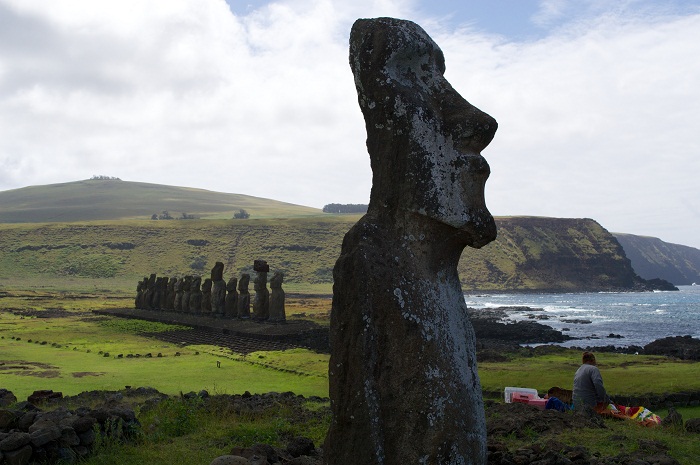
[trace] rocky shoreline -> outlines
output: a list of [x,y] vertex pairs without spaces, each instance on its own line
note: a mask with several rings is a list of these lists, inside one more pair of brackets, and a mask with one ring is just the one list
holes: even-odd
[[[488,351],[508,349],[515,352],[521,345],[536,344],[553,344],[574,340],[586,340],[573,338],[564,333],[539,322],[547,319],[545,315],[540,314],[541,309],[526,307],[498,307],[487,309],[468,309],[470,319],[475,330],[477,341],[477,349],[484,352],[485,357],[479,357],[480,360],[496,361]],[[630,354],[659,355],[685,360],[700,360],[700,340],[685,334],[685,336],[674,336],[658,339],[644,346],[631,345],[627,346],[610,345],[602,346],[571,346],[572,349]],[[508,315],[513,312],[526,313],[529,319],[515,322],[507,322]],[[606,338],[619,339],[623,336],[610,334]],[[571,321],[577,324],[587,324],[586,320]]]

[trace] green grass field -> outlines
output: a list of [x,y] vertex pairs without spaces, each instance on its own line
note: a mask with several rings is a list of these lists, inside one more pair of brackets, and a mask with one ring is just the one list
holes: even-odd
[[[321,445],[329,423],[328,404],[309,403],[305,408],[323,411],[318,415],[306,415],[284,408],[244,415],[229,411],[225,405],[203,409],[194,401],[182,400],[177,394],[205,390],[213,394],[284,392],[323,397],[328,395],[327,356],[301,349],[278,352],[258,352],[244,356],[216,346],[171,344],[140,335],[145,332],[169,331],[176,327],[164,324],[93,315],[90,309],[122,306],[124,298],[107,299],[93,294],[40,295],[31,293],[0,298],[0,388],[11,389],[21,401],[36,389],[50,389],[72,395],[91,390],[122,390],[126,387],[149,386],[175,397],[155,408],[138,414],[145,432],[136,443],[102,441],[85,465],[169,464],[173,462],[206,465],[215,457],[229,453],[231,445],[246,446],[261,442],[283,447],[289,438],[300,435],[312,438],[317,445]],[[659,357],[600,354],[599,360],[608,392],[629,395],[695,390],[700,389],[700,363],[680,362]],[[581,444],[602,455],[615,455],[621,451],[633,452],[645,441],[655,440],[669,449],[671,454],[684,465],[699,463],[700,447],[695,436],[682,430],[660,428],[646,429],[630,422],[606,420],[606,428],[560,432],[555,439],[566,444]],[[480,362],[479,371],[483,387],[488,390],[502,391],[505,386],[533,387],[543,392],[553,385],[569,387],[580,353],[562,348],[534,356],[515,355],[507,363]],[[546,445],[552,436],[533,432],[525,437],[506,437],[505,442],[510,450],[534,444]],[[685,419],[700,417],[700,407],[680,407],[679,411]],[[309,315],[317,311],[318,301],[309,298]],[[668,412],[660,408],[656,413],[663,416]],[[302,303],[296,309],[305,310]]]

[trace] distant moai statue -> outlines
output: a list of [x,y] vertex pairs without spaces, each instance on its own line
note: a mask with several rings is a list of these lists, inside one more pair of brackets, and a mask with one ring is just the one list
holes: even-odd
[[165,309],[169,311],[174,311],[175,295],[175,287],[178,279],[174,277],[169,280],[167,288],[166,296],[166,304]]
[[245,319],[250,318],[250,294],[248,288],[250,280],[250,275],[246,273],[243,273],[238,283],[238,289],[239,293],[238,300],[238,310],[237,314],[238,318]]
[[200,313],[209,315],[212,311],[212,281],[210,278],[206,278],[202,285],[202,296]]
[[221,317],[225,314],[226,292],[226,283],[223,278],[224,266],[223,262],[217,262],[211,271],[212,290],[211,299],[211,310],[214,316]]
[[158,310],[165,311],[167,308],[167,293],[169,282],[169,277],[162,277],[160,283],[158,293],[159,299]]
[[143,278],[143,280],[139,281],[137,287],[137,292],[135,302],[135,309],[144,309],[145,292],[146,293],[148,278]]
[[156,273],[150,275],[147,282],[147,287],[144,298],[144,304],[143,308],[149,310],[154,309],[153,299],[155,294],[156,282]]
[[189,275],[184,277],[183,294],[181,308],[182,313],[190,313],[190,300],[192,288],[193,281],[193,277]]
[[176,312],[181,312],[182,310],[183,290],[185,281],[184,278],[179,278],[176,282],[174,286],[174,295],[173,310]]
[[202,281],[200,276],[194,276],[190,288],[190,299],[189,303],[190,313],[197,314],[201,313],[202,298],[201,283]]
[[262,321],[269,319],[269,292],[267,288],[267,274],[269,271],[269,266],[265,260],[254,260],[254,269],[257,273],[254,282],[255,296],[253,302],[253,318]]
[[236,277],[231,277],[228,282],[226,286],[226,290],[227,292],[225,300],[225,307],[224,316],[227,318],[236,318],[238,315],[238,296],[237,287],[238,281]]
[[284,275],[280,272],[275,272],[273,276],[270,280],[270,285],[271,291],[269,309],[269,321],[280,322],[286,321],[285,302],[285,293],[282,286]]

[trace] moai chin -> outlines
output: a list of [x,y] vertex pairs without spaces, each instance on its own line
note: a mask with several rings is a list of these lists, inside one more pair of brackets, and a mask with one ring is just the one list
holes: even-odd
[[495,223],[484,203],[484,186],[490,171],[481,151],[490,143],[498,126],[495,120],[463,99],[444,78],[445,64],[441,50],[422,28],[411,22],[388,18],[356,20],[350,39],[350,63],[367,132],[367,146],[374,176],[368,212],[346,235],[335,268],[330,332],[331,346],[329,377],[332,420],[324,446],[324,463],[335,465],[400,465],[408,464],[461,465],[486,463],[486,427],[475,353],[475,339],[457,272],[457,263],[465,246],[482,247],[497,237]]

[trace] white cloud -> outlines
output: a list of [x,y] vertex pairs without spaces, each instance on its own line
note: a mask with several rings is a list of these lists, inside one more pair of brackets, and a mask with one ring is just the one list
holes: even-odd
[[697,117],[700,112],[700,67],[693,58],[699,55],[700,16],[651,13],[641,2],[620,3],[613,12],[592,1],[577,10],[566,1],[543,1],[539,20],[554,31],[537,42],[512,42],[504,37],[452,29],[438,18],[418,17],[418,1],[289,0],[271,3],[243,15],[232,14],[224,0],[78,1],[0,0],[0,189],[74,180],[102,174],[129,180],[181,185],[267,197],[319,207],[332,202],[364,203],[368,200],[371,179],[364,129],[347,60],[347,43],[351,23],[358,17],[391,16],[412,19],[423,25],[445,51],[449,81],[470,101],[499,120],[500,129],[486,153],[492,167],[487,200],[493,213],[593,217],[611,230],[650,235],[699,247],[700,215],[696,206],[698,162]]

